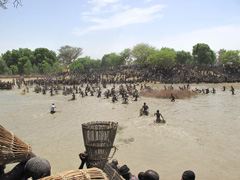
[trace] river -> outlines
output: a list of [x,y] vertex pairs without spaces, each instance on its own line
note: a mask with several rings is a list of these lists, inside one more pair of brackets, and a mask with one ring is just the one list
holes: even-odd
[[[73,101],[68,101],[72,96],[55,95],[55,96],[37,94],[33,92],[33,87],[30,88],[30,93],[22,94],[23,89],[3,90],[0,91],[0,124],[7,129],[11,131],[25,142],[31,144],[34,153],[41,157],[45,158],[50,162],[52,169],[52,174],[77,169],[80,164],[79,153],[85,150],[82,133],[82,123],[93,121],[111,121],[118,122],[119,128],[114,144],[119,149],[115,154],[114,158],[118,159],[120,165],[127,164],[133,174],[137,175],[141,171],[152,169],[158,172],[161,180],[168,180],[181,179],[182,172],[189,169],[194,171],[197,179],[213,180],[211,179],[224,180],[228,179],[235,180],[240,179],[240,106],[240,83],[233,84],[192,84],[190,89],[201,88],[215,88],[217,93],[203,94],[199,94],[194,97],[186,99],[176,99],[176,102],[171,102],[170,99],[163,99],[140,97],[138,102],[130,101],[129,104],[121,104],[121,102],[112,103],[110,99],[98,98],[95,96],[82,97],[76,96],[77,100]],[[156,117],[153,114],[159,109],[166,121],[166,124],[154,124],[153,121]],[[139,116],[139,110],[145,101],[149,107],[150,116]],[[52,102],[55,103],[57,112],[53,115],[49,113]],[[231,95],[230,88],[231,85],[235,88],[236,95]],[[163,88],[162,84],[154,84],[153,88]],[[224,85],[227,87],[226,91],[221,91]],[[8,165],[6,170],[10,170],[13,167]],[[177,88],[178,84],[173,86]]]

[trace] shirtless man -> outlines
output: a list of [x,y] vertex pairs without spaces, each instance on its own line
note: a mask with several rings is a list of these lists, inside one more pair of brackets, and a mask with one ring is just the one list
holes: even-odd
[[145,102],[144,101],[144,105],[142,107],[143,111],[143,115],[148,115],[149,112],[148,111],[149,107],[147,106]]
[[[159,111],[158,109],[156,113],[153,114],[157,116],[156,123],[165,123],[165,121],[162,115]],[[162,117],[162,120],[159,118]]]

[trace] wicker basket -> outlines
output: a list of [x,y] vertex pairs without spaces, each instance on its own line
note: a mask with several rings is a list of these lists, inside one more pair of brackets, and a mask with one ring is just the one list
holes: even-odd
[[90,169],[78,170],[74,170],[61,173],[56,175],[50,176],[44,178],[38,179],[41,180],[92,180],[96,179],[103,180],[108,180],[105,173],[101,170],[96,168],[92,168]]
[[0,125],[0,165],[13,163],[20,162],[24,161],[28,159],[30,154],[32,150],[30,145],[29,145],[24,142],[19,138],[11,132],[6,129]]
[[108,164],[106,164],[103,170],[106,174],[109,180],[124,180],[120,174]]
[[90,167],[96,167],[102,169],[103,169],[108,160],[111,149],[114,147],[113,144],[115,137],[118,125],[118,123],[112,122],[102,121],[98,121],[96,122],[91,122],[83,124],[82,125],[83,134],[84,142],[88,155],[87,166]]

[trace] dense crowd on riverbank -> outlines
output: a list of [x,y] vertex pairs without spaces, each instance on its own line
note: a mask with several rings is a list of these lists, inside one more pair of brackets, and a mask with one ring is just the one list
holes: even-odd
[[170,68],[154,68],[146,66],[132,65],[130,66],[123,66],[116,68],[95,69],[91,69],[86,71],[76,71],[55,73],[44,78],[37,79],[33,82],[40,83],[47,82],[66,85],[71,85],[83,83],[95,83],[110,84],[133,83],[154,82],[170,84],[185,83],[229,83],[240,82],[240,67],[232,67],[228,65],[214,66],[185,66],[181,65]]

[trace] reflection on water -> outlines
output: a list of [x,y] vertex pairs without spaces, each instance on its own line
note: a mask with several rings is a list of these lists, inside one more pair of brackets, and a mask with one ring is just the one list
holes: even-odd
[[[49,95],[35,94],[32,89],[25,95],[21,95],[22,90],[16,89],[9,91],[0,91],[1,104],[0,113],[0,123],[9,130],[31,145],[34,153],[49,160],[51,164],[53,174],[78,168],[80,164],[78,154],[84,150],[81,124],[91,121],[114,121],[118,122],[121,128],[115,139],[115,144],[118,148],[114,158],[118,159],[120,165],[127,164],[133,173],[137,175],[141,171],[152,169],[156,170],[160,174],[161,180],[168,180],[179,179],[183,171],[187,169],[191,169],[196,173],[197,179],[224,179],[240,180],[240,158],[239,154],[240,150],[240,113],[239,109],[240,105],[240,84],[233,84],[236,95],[231,95],[230,88],[232,84],[200,84],[191,86],[192,89],[199,88],[210,88],[215,87],[217,94],[200,94],[193,98],[177,100],[173,102],[168,99],[157,99],[140,97],[139,102],[131,101],[127,105],[120,102],[113,104],[110,99],[99,98],[89,96],[82,98],[77,96],[77,101],[67,101],[72,97],[59,95],[51,97]],[[154,124],[155,117],[154,114],[158,108],[168,123],[162,125]],[[150,115],[139,117],[139,110],[145,101],[149,107]],[[53,101],[57,107],[57,113],[53,115],[49,113],[50,107]],[[224,85],[228,88],[224,93],[221,89]],[[155,88],[163,88],[163,85],[154,85]]]

